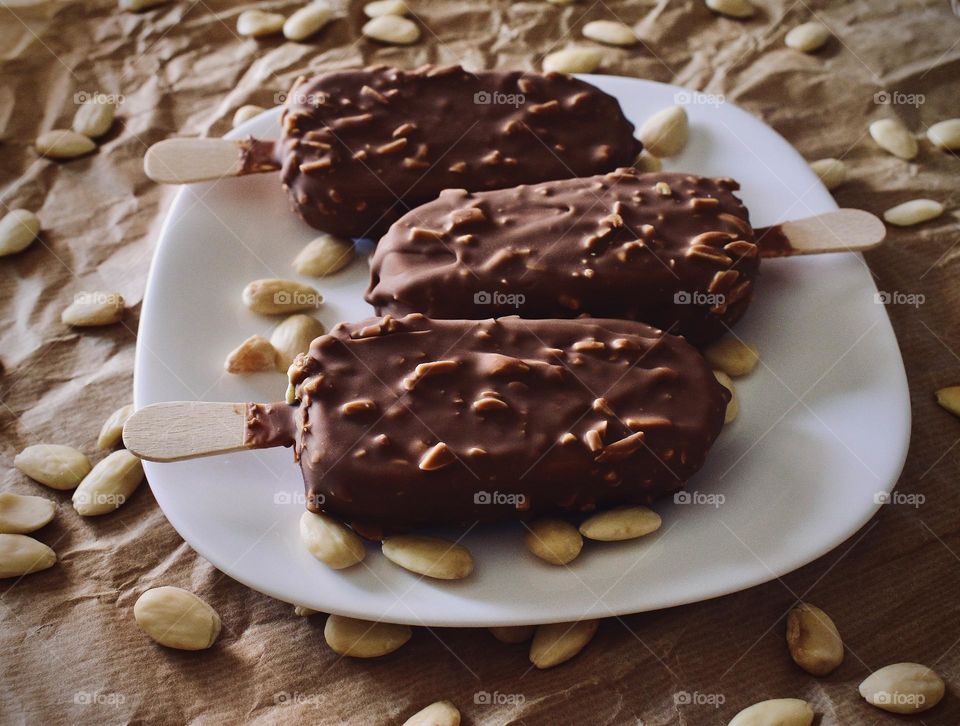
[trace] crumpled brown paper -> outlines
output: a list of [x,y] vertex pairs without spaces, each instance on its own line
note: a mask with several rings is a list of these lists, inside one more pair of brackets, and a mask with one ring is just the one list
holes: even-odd
[[[57,550],[60,562],[49,571],[0,584],[0,723],[398,723],[433,700],[451,699],[469,724],[720,724],[757,699],[791,696],[809,699],[825,724],[900,723],[861,701],[855,686],[873,669],[895,661],[917,661],[935,668],[954,690],[960,681],[960,557],[958,468],[960,423],[933,403],[935,388],[960,383],[959,238],[956,211],[915,229],[891,230],[887,246],[866,256],[881,290],[923,295],[923,305],[889,307],[906,362],[914,413],[913,442],[899,491],[924,495],[921,507],[890,505],[843,546],[784,579],[715,601],[606,621],[590,646],[571,663],[545,673],[529,668],[525,646],[503,646],[484,631],[418,629],[407,647],[373,662],[339,659],[322,642],[323,616],[296,618],[289,606],[247,589],[212,568],[179,539],[145,486],[115,515],[81,520],[65,495],[41,488],[12,469],[15,452],[37,442],[67,443],[94,455],[98,427],[113,410],[131,400],[131,376],[138,312],[155,239],[173,190],[151,184],[142,173],[142,154],[151,143],[172,135],[221,135],[243,103],[272,106],[298,74],[375,62],[405,66],[457,62],[476,68],[538,68],[544,53],[580,39],[579,28],[588,20],[616,17],[634,25],[643,43],[632,49],[605,49],[604,72],[671,82],[726,97],[768,122],[810,159],[833,155],[847,160],[851,179],[834,193],[840,204],[879,212],[910,197],[931,197],[956,210],[960,159],[922,143],[919,158],[906,163],[879,151],[866,135],[867,121],[896,114],[918,133],[937,121],[960,115],[960,23],[945,1],[857,0],[841,3],[757,0],[757,17],[743,22],[714,16],[700,0],[592,3],[409,1],[424,29],[421,42],[406,48],[380,46],[361,38],[362,2],[339,3],[340,17],[307,43],[237,38],[236,16],[253,5],[218,0],[170,3],[140,14],[120,13],[113,1],[16,3],[0,10],[0,176],[3,208],[33,208],[43,220],[42,243],[0,263],[0,413],[3,490],[54,497],[61,511],[37,537]],[[139,592],[164,583],[185,587],[205,597],[223,616],[223,633],[210,651],[188,654],[158,647],[137,630],[130,611]],[[818,680],[803,674],[788,659],[783,639],[785,613],[797,598],[808,599],[831,613],[847,643],[847,661],[834,675]],[[38,159],[30,144],[41,131],[69,125],[79,93],[123,94],[118,123],[94,155],[67,164]],[[79,334],[60,325],[59,314],[75,292],[88,289],[118,290],[132,307],[123,325]],[[783,46],[785,30],[816,15],[838,35],[817,55],[804,55]],[[960,723],[960,701],[952,692],[921,723]],[[299,3],[280,1],[256,5],[290,14]]]

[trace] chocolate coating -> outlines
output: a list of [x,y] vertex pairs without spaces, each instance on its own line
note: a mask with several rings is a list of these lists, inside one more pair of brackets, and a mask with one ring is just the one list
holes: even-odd
[[615,98],[584,82],[560,73],[465,71],[460,66],[431,67],[410,71],[381,67],[338,71],[299,81],[291,91],[282,114],[282,179],[295,211],[310,225],[333,234],[351,237],[379,236],[407,209],[432,199],[446,187],[487,190],[552,179],[595,174],[631,164],[642,147]]
[[733,192],[740,187],[735,181],[672,173],[637,174],[630,168],[604,175],[556,181],[489,192],[444,191],[437,200],[418,207],[398,221],[379,242],[371,264],[371,285],[365,297],[380,314],[404,315],[415,310],[433,318],[482,318],[517,314],[526,318],[589,316],[641,320],[701,345],[720,336],[741,317],[748,305],[760,265],[747,210]]
[[526,320],[515,317],[478,321],[432,320],[416,314],[401,319],[385,318],[340,325],[313,342],[308,355],[299,357],[289,372],[300,404],[292,409],[254,407],[248,421],[248,441],[295,444],[310,502],[368,533],[526,517],[553,512],[584,511],[618,504],[644,503],[677,490],[702,466],[706,453],[721,429],[728,395],[698,352],[683,340],[637,322],[613,320]]

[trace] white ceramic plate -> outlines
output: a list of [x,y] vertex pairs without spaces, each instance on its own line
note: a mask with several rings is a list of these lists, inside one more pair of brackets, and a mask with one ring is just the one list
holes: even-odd
[[[702,471],[690,483],[692,504],[660,503],[664,528],[642,541],[615,544],[587,543],[581,556],[568,568],[549,566],[526,552],[518,523],[474,529],[464,539],[478,563],[473,577],[457,583],[424,580],[392,565],[371,544],[365,564],[336,573],[315,560],[300,543],[297,523],[303,508],[302,481],[289,449],[250,452],[175,464],[145,464],[149,482],[168,519],[188,543],[224,573],[268,595],[318,610],[369,619],[441,626],[518,625],[633,613],[698,601],[747,588],[792,571],[836,547],[868,521],[899,476],[906,455],[910,424],[908,392],[901,357],[884,307],[874,302],[875,285],[860,255],[766,261],[754,303],[736,333],[760,348],[763,364],[738,384],[742,413],[722,434]],[[316,234],[290,212],[275,173],[180,189],[162,231],[142,309],[134,395],[138,406],[166,400],[267,401],[283,399],[286,384],[283,375],[226,376],[221,365],[227,352],[252,333],[268,336],[274,322],[248,312],[240,302],[240,291],[253,278],[293,276],[290,260]],[[592,76],[587,79],[618,97],[627,116],[638,125],[653,111],[678,102],[686,105],[692,126],[689,146],[666,168],[737,178],[756,226],[835,209],[835,203],[796,151],[774,131],[739,108],[672,86],[620,77]],[[316,282],[328,301],[318,315],[327,326],[373,314],[361,297],[367,282],[366,250],[344,273]],[[250,121],[230,136],[278,137],[278,108]]]

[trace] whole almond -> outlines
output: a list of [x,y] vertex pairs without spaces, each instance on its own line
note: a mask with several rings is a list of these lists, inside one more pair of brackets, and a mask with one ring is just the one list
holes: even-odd
[[725,413],[724,424],[732,423],[737,417],[739,412],[739,405],[738,398],[732,378],[726,372],[714,370],[714,374],[719,383],[729,390],[731,397],[727,405]]
[[600,50],[595,48],[579,47],[568,47],[544,56],[542,67],[545,72],[556,72],[569,74],[580,73],[592,73],[600,65],[603,56]]
[[109,418],[104,422],[97,440],[98,449],[108,449],[113,447],[121,440],[123,427],[127,420],[134,412],[134,405],[128,404],[113,412]]
[[250,37],[262,37],[280,32],[284,25],[285,19],[284,15],[257,10],[246,10],[239,14],[237,21],[237,31],[239,35]]
[[580,533],[586,538],[597,541],[616,541],[627,540],[642,537],[659,529],[662,523],[660,515],[647,507],[639,506],[626,506],[612,509],[595,514],[583,522],[579,528]]
[[308,617],[313,615],[317,613],[318,611],[302,606],[295,606],[294,610],[294,614],[299,617]]
[[296,314],[287,318],[276,327],[271,335],[270,342],[276,352],[276,367],[283,372],[287,372],[293,361],[299,353],[306,353],[312,341],[326,332],[322,323],[313,317],[302,314]]
[[917,156],[918,150],[918,144],[916,139],[900,121],[893,119],[883,119],[871,123],[869,127],[869,134],[879,146],[891,154],[905,160],[910,160]]
[[558,519],[543,518],[529,523],[524,536],[525,542],[529,550],[538,557],[553,565],[564,565],[570,562],[578,556],[583,546],[583,539],[577,528],[568,522]]
[[795,663],[810,674],[816,676],[825,676],[832,672],[842,663],[844,655],[844,646],[838,630],[829,616],[822,609],[807,603],[801,603],[789,612],[787,620],[786,640],[790,654]]
[[388,560],[407,570],[429,577],[449,580],[466,578],[473,570],[474,564],[472,556],[466,547],[444,539],[434,537],[414,535],[399,535],[384,540],[382,544],[382,552]]
[[940,148],[948,150],[955,150],[960,149],[960,118],[955,118],[942,121],[930,126],[927,130],[926,134],[930,142]]
[[403,726],[458,726],[461,722],[461,715],[458,709],[448,700],[435,702],[426,707],[412,716],[404,722]]
[[333,11],[326,3],[319,0],[315,0],[294,12],[283,24],[283,34],[288,40],[297,41],[303,40],[316,33],[324,27],[333,17]]
[[732,377],[739,377],[749,374],[755,367],[759,359],[758,350],[752,346],[735,337],[730,336],[721,339],[705,348],[703,352],[704,356],[714,369],[723,371]]
[[641,125],[638,136],[647,151],[658,157],[670,157],[679,154],[685,146],[688,140],[689,133],[687,112],[680,106],[673,106],[661,110],[651,116]]
[[112,102],[95,100],[84,103],[78,108],[73,120],[72,129],[76,132],[92,139],[99,137],[107,133],[113,124],[115,117],[116,105]]
[[364,5],[363,10],[366,16],[370,18],[379,17],[385,15],[405,15],[408,11],[406,4],[403,0],[375,0]]
[[47,569],[55,565],[57,559],[54,551],[46,545],[32,538],[22,534],[0,534],[0,578],[19,577]]
[[27,447],[14,458],[15,467],[33,480],[57,490],[70,490],[76,488],[92,468],[89,459],[81,452],[71,447],[53,444],[38,444]]
[[269,341],[258,335],[252,335],[235,349],[229,353],[223,366],[227,372],[234,374],[240,374],[271,371],[277,369],[277,351]]
[[586,620],[573,623],[559,623],[537,626],[529,652],[529,660],[538,669],[552,668],[563,663],[577,655],[593,638],[598,628],[599,620]]
[[325,234],[316,238],[307,245],[298,253],[293,262],[293,268],[301,275],[317,277],[323,277],[337,272],[347,266],[355,258],[355,250],[352,241]]
[[408,625],[366,621],[337,615],[330,615],[325,623],[324,634],[326,642],[333,651],[344,656],[363,658],[379,657],[395,651],[401,647],[410,639],[412,632]]
[[0,221],[0,257],[21,252],[33,243],[40,231],[41,225],[39,218],[33,212],[23,209],[18,209],[8,212]]
[[88,154],[96,149],[96,144],[88,137],[71,130],[56,129],[43,133],[35,140],[35,148],[41,155],[52,159],[67,160]]
[[317,308],[323,301],[322,295],[313,288],[294,281],[272,278],[267,278],[254,281],[248,284],[242,294],[243,302],[251,311],[262,314],[288,314]]
[[902,714],[911,714],[926,711],[937,705],[945,694],[945,684],[938,674],[921,664],[905,662],[889,665],[874,672],[859,685],[859,692],[868,703],[888,712]]
[[752,705],[741,711],[730,721],[729,726],[811,726],[815,714],[809,704],[803,700],[792,698],[783,698],[763,701]]
[[365,23],[361,30],[362,34],[369,38],[383,43],[401,45],[413,44],[420,38],[420,28],[412,21],[399,15],[387,14],[375,17]]
[[939,389],[935,393],[937,403],[946,410],[959,417],[960,417],[960,386],[952,386]]
[[517,644],[530,640],[534,633],[536,626],[529,625],[527,626],[498,626],[487,628],[490,632],[498,641],[508,644]]
[[125,300],[119,293],[107,291],[91,291],[77,294],[72,304],[67,307],[61,314],[61,319],[64,324],[74,327],[96,327],[114,324],[121,320],[125,309]]
[[833,190],[846,180],[846,165],[841,161],[834,158],[825,158],[811,162],[810,167],[828,190]]
[[43,497],[22,495],[9,492],[0,492],[0,533],[11,534],[27,534],[43,527],[53,519],[57,507],[56,503]]
[[582,29],[583,36],[587,38],[607,45],[625,47],[634,45],[638,42],[638,38],[632,29],[624,23],[610,20],[597,20],[586,23]]
[[119,0],[119,8],[122,10],[136,12],[148,9],[167,2],[169,0]]
[[911,226],[925,222],[940,216],[944,210],[943,205],[933,200],[927,199],[915,199],[900,204],[885,211],[883,216],[885,221],[896,226]]
[[792,28],[785,36],[785,44],[789,47],[807,53],[813,53],[822,47],[830,37],[830,32],[822,23],[811,21]]
[[364,559],[366,552],[362,539],[344,524],[327,515],[305,511],[300,518],[300,536],[307,548],[314,557],[333,569],[343,569],[356,564]]
[[76,489],[72,497],[74,509],[82,516],[99,516],[113,511],[121,506],[139,486],[144,477],[142,463],[135,455],[124,449],[112,453],[98,463]]
[[747,0],[706,0],[706,6],[713,11],[726,16],[738,19],[743,19],[751,17],[755,14],[756,8]]
[[661,160],[657,157],[651,154],[647,150],[643,150],[638,156],[633,165],[641,172],[645,173],[661,171],[663,166]]
[[196,595],[186,590],[171,586],[163,586],[147,590],[140,596],[134,606],[134,618],[139,628],[160,645],[181,650],[201,650],[209,648],[216,641],[221,629],[221,619],[212,607]]
[[232,123],[234,129],[249,120],[264,112],[266,109],[256,105],[249,104],[239,107],[233,116]]

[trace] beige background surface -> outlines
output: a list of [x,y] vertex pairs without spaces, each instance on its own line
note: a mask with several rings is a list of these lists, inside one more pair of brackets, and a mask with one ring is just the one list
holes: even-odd
[[[61,562],[44,573],[0,583],[0,723],[398,723],[433,699],[451,698],[470,724],[644,723],[649,725],[724,723],[743,706],[768,697],[797,696],[812,701],[825,724],[898,723],[860,700],[855,687],[872,669],[901,660],[919,661],[940,671],[952,691],[937,709],[910,723],[960,723],[960,538],[958,534],[960,423],[935,405],[933,390],[960,382],[958,158],[923,145],[919,158],[909,164],[882,153],[865,134],[868,121],[897,114],[918,134],[942,118],[960,116],[960,23],[944,0],[863,0],[845,3],[758,0],[759,14],[747,23],[717,18],[699,0],[579,3],[562,9],[544,2],[410,1],[424,27],[423,40],[410,48],[385,47],[360,39],[361,3],[340,3],[341,17],[308,43],[238,39],[236,15],[254,5],[222,1],[173,2],[142,14],[120,13],[110,1],[18,3],[0,13],[0,204],[37,210],[44,224],[42,243],[0,265],[0,489],[53,497],[62,503],[56,520],[36,535],[56,550]],[[146,486],[114,515],[83,521],[64,496],[28,481],[11,466],[17,450],[37,442],[67,443],[93,454],[100,423],[129,399],[137,318],[155,238],[173,190],[156,187],[141,174],[142,155],[149,144],[171,135],[220,135],[242,103],[270,106],[298,74],[377,61],[402,65],[459,62],[475,68],[538,68],[543,54],[572,40],[586,20],[614,17],[636,25],[643,45],[606,51],[605,72],[655,79],[723,95],[771,124],[807,157],[840,156],[848,162],[852,178],[835,193],[840,204],[878,212],[916,195],[939,199],[952,212],[917,229],[891,231],[887,247],[866,256],[881,290],[925,295],[920,307],[891,306],[890,313],[905,356],[914,413],[914,441],[898,491],[925,495],[922,507],[888,506],[844,546],[786,578],[721,600],[604,622],[594,642],[573,662],[545,673],[530,670],[524,646],[503,646],[484,631],[418,629],[407,647],[374,663],[338,659],[322,642],[323,616],[295,618],[290,607],[231,582],[192,551],[170,527]],[[137,630],[130,610],[140,591],[165,583],[195,590],[220,612],[225,627],[217,645],[204,653],[182,653],[157,647]],[[77,91],[124,94],[119,121],[97,154],[65,164],[38,159],[30,144],[41,131],[70,125]],[[828,679],[810,678],[790,662],[783,643],[784,615],[798,597],[817,603],[834,617],[849,647],[845,664]],[[119,289],[132,307],[123,325],[79,336],[60,324],[59,313],[78,290]],[[784,47],[785,30],[817,14],[839,36],[814,57]],[[480,705],[473,702],[479,691],[500,692],[523,704]],[[675,695],[696,692],[724,703],[675,706]],[[877,104],[874,93],[902,93],[907,103]],[[289,15],[298,2],[263,3]]]

